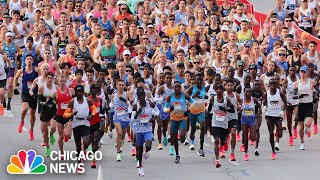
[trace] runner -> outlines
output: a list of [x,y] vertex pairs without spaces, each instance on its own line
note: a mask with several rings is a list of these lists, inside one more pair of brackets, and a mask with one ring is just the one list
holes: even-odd
[[272,159],[275,160],[276,158],[275,146],[274,137],[274,129],[276,126],[276,133],[278,138],[282,138],[282,122],[283,118],[282,118],[284,113],[283,110],[287,109],[287,102],[285,94],[281,92],[279,88],[277,86],[277,81],[273,78],[272,77],[269,81],[269,86],[270,84],[269,90],[268,90],[264,93],[263,100],[263,105],[267,106],[265,117],[266,119],[269,132],[269,138],[272,151]]

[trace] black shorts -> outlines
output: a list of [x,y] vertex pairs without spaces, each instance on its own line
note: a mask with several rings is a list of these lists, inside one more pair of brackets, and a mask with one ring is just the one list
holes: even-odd
[[290,112],[294,112],[293,111],[295,108],[296,107],[298,106],[296,105],[290,105],[292,106],[287,106],[286,110]]
[[60,116],[56,115],[55,118],[56,122],[57,122],[64,125],[65,124],[71,121],[71,118],[65,118],[62,116]]
[[313,104],[312,102],[310,103],[299,103],[298,108],[298,121],[300,122],[305,120],[305,118],[309,117],[313,117]]
[[227,129],[222,128],[218,127],[212,127],[212,134],[215,138],[219,137],[218,138],[224,141],[225,140],[226,140],[229,133],[229,130]]
[[77,140],[81,138],[81,137],[90,136],[90,128],[89,126],[81,125],[82,126],[78,126],[74,128],[73,129],[74,139]]
[[229,132],[230,132],[232,128],[237,128],[239,123],[237,119],[233,119],[228,121],[228,126]]
[[30,109],[36,110],[37,106],[37,96],[32,96],[28,93],[22,92],[21,95],[21,101],[23,102],[27,102],[29,106]]
[[90,125],[90,135],[93,135],[95,131],[100,130],[100,122],[97,123],[92,125]]
[[4,80],[0,80],[0,88],[5,88],[6,86],[6,82],[7,80],[5,78]]
[[273,122],[275,125],[277,121],[281,121],[284,120],[280,117],[264,116],[266,117],[264,118],[268,121],[273,121]]

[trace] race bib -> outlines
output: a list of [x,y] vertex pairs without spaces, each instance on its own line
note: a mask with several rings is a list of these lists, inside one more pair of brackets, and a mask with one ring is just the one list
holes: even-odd
[[171,104],[174,106],[174,110],[181,110],[182,109],[181,104],[180,102],[175,102]]
[[216,116],[216,121],[222,122],[225,121],[225,114],[223,113],[217,113]]
[[125,108],[117,108],[117,116],[122,116],[126,114]]
[[253,110],[244,110],[244,114],[247,116],[252,116],[254,114]]
[[288,6],[288,10],[295,10],[296,9],[296,5],[292,4],[289,4]]
[[140,123],[148,123],[149,121],[149,116],[147,114],[143,114],[141,115],[140,116]]
[[60,109],[67,109],[68,105],[69,104],[61,103],[60,107],[62,108]]
[[27,88],[30,89],[33,83],[33,81],[27,81]]

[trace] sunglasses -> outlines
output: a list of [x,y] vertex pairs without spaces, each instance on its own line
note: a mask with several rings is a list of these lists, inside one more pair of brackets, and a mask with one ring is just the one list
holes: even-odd
[[176,19],[169,19],[169,21],[174,21]]
[[193,62],[193,64],[200,64],[200,62]]
[[127,72],[132,72],[132,70],[124,70]]
[[144,55],[146,53],[139,52],[139,55]]
[[291,22],[291,20],[285,20],[285,22]]
[[143,40],[148,40],[150,38],[143,38]]
[[164,43],[169,43],[169,41],[161,41]]
[[127,8],[121,8],[121,10],[127,10]]
[[276,83],[268,83],[271,85],[276,85]]
[[81,7],[81,5],[77,5],[74,7]]
[[293,48],[294,52],[295,51],[299,50],[299,48]]
[[285,55],[287,54],[282,54],[282,53],[278,55],[281,57],[287,56]]

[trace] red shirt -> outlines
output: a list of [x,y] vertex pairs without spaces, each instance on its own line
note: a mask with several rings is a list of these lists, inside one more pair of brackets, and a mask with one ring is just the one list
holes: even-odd
[[[91,95],[87,97],[90,99],[91,99],[96,108],[96,110],[97,110],[95,115],[89,120],[90,124],[91,125],[92,125],[96,124],[100,122],[100,118],[99,114],[102,100],[100,99],[102,98],[96,97],[98,100],[99,101],[94,101]],[[91,113],[91,108],[90,111]]]
[[72,100],[72,96],[71,96],[69,88],[67,88],[65,93],[63,95],[60,90],[61,89],[57,89],[57,104],[58,108],[57,109],[57,113],[55,113],[59,116],[63,116],[64,113],[68,106],[68,103]]

